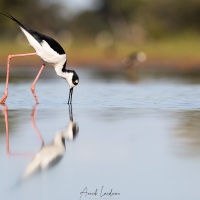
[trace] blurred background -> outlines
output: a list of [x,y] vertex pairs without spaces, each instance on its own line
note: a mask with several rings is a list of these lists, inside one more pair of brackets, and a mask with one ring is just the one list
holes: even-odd
[[[24,1],[20,0],[1,0],[0,5],[0,11],[9,13],[33,29],[46,34],[56,39],[65,49],[68,55],[69,64],[106,67],[110,66],[119,67],[125,65],[129,65],[133,59],[138,59],[137,52],[143,52],[139,57],[145,67],[164,67],[169,66],[173,69],[198,69],[200,61],[199,57],[200,51],[200,0],[184,0],[184,4],[182,0],[127,0],[83,0],[37,0],[33,1],[29,0]],[[4,66],[8,53],[32,52],[25,37],[12,21],[8,20],[4,16],[0,16],[0,64]]]
[[[0,190],[1,199],[7,200],[22,199],[59,199],[63,200],[80,198],[80,193],[87,186],[89,191],[94,191],[103,185],[107,188],[121,193],[120,199],[189,200],[200,200],[200,194],[200,100],[200,0],[33,0],[0,0],[0,11],[11,14],[24,24],[35,30],[55,38],[64,48],[67,54],[69,69],[75,69],[80,79],[80,83],[75,89],[73,95],[73,118],[79,125],[79,133],[75,142],[71,143],[66,142],[66,154],[60,164],[48,172],[39,174],[23,184],[16,184],[31,158],[10,157],[6,155],[6,148],[10,145],[10,153],[24,153],[37,152],[41,145],[32,126],[35,101],[29,88],[38,72],[42,61],[36,56],[12,59],[9,87],[9,96],[6,102],[8,109],[7,113],[4,105],[0,106],[0,155],[2,167],[1,173]],[[68,125],[69,119],[67,102],[69,89],[65,81],[56,76],[55,71],[48,66],[42,74],[36,86],[37,95],[40,103],[37,107],[37,114],[35,122],[46,144],[52,141],[56,132]],[[0,14],[0,96],[4,93],[6,73],[7,54],[29,53],[35,52],[28,44],[27,39],[14,22]],[[9,139],[5,131],[9,124]],[[6,116],[9,123],[5,124]],[[88,196],[85,200],[93,197]]]

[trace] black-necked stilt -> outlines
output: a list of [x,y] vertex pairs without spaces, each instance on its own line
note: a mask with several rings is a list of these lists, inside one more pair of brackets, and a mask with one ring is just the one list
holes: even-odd
[[136,52],[132,53],[128,56],[123,59],[122,63],[125,68],[130,68],[135,66],[136,64],[145,62],[147,58],[146,53],[145,53],[141,51],[142,52]]
[[74,70],[70,70],[66,68],[67,60],[65,52],[59,43],[57,42],[52,38],[35,31],[25,26],[20,22],[12,16],[10,14],[0,13],[7,17],[16,22],[28,40],[31,46],[35,49],[35,53],[22,54],[10,55],[8,56],[7,67],[6,88],[4,94],[4,95],[0,101],[1,104],[4,104],[7,98],[8,94],[9,70],[10,72],[10,59],[14,57],[29,56],[38,55],[44,62],[34,81],[31,86],[31,90],[35,99],[36,103],[39,103],[38,99],[35,92],[35,85],[41,73],[45,66],[45,63],[51,64],[55,69],[57,75],[66,80],[68,84],[70,89],[69,93],[68,104],[72,104],[72,99],[73,89],[79,82],[79,78],[75,71]]
[[147,58],[146,53],[145,53],[141,51],[142,52],[134,52],[129,55],[122,60],[122,67],[124,68],[123,71],[129,80],[129,81],[133,82],[137,82],[138,80],[138,74],[140,70],[137,68],[140,66],[145,62]]

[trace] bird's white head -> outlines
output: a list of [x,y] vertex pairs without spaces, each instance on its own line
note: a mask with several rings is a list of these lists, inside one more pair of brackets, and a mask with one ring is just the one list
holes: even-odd
[[70,89],[76,86],[76,84],[77,86],[79,82],[79,78],[76,72],[73,70],[66,69],[66,61],[64,65],[63,64],[62,72],[62,76],[65,80],[66,79],[67,82],[70,88]]
[[76,86],[76,84],[77,86],[79,82],[79,78],[77,74],[74,70],[69,70],[69,74],[71,74],[71,77],[68,81],[67,79],[68,85],[70,82],[70,88],[72,88]]
[[72,99],[73,89],[77,84],[78,86],[79,81],[79,77],[78,76],[74,70],[68,70],[68,75],[66,76],[66,80],[70,88],[68,102],[68,104],[71,104],[72,103]]

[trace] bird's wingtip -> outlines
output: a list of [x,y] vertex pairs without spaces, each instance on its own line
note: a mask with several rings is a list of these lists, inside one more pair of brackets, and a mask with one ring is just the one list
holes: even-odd
[[9,13],[5,13],[0,11],[0,15],[1,14],[10,19],[14,21],[21,27],[26,29],[24,25],[11,15]]

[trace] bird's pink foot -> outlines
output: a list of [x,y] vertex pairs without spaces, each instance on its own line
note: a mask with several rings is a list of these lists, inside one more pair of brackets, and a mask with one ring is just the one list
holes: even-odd
[[5,93],[4,95],[0,101],[0,104],[5,104],[6,98],[7,100],[7,95]]

